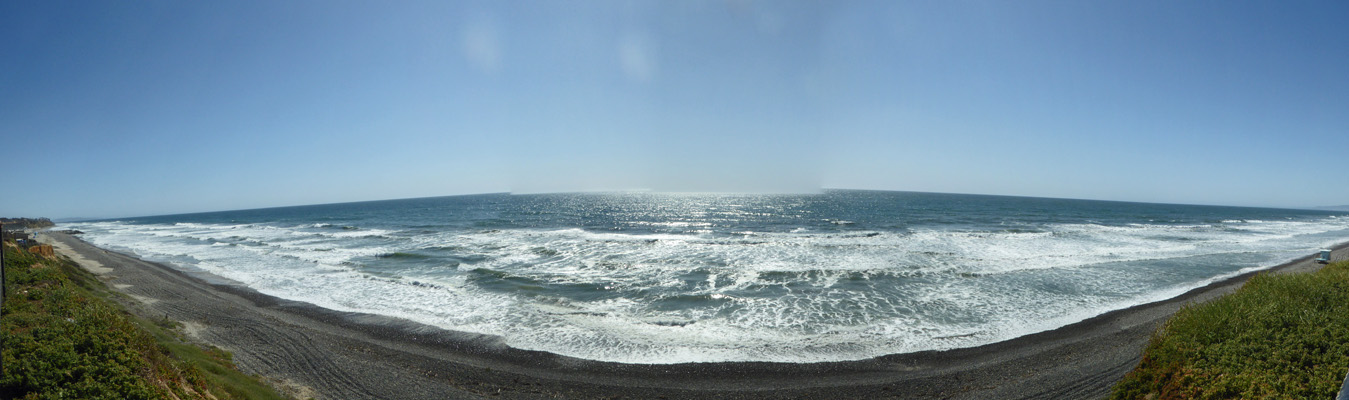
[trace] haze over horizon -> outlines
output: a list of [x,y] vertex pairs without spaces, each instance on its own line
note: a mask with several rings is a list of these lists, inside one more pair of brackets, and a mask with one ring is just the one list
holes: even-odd
[[1269,207],[1314,207],[1349,203],[1339,151],[1349,148],[1349,49],[1349,4],[1237,2],[890,2],[608,1],[576,3],[520,2],[362,2],[100,3],[55,1],[0,4],[0,70],[0,132],[7,171],[0,216],[123,217],[496,192],[519,193],[630,190],[721,192],[806,192],[829,188],[959,193]]
[[[601,190],[558,192],[494,192],[458,194],[405,198],[372,199],[336,202],[272,205],[258,207],[191,211],[155,214],[91,216],[70,216],[50,218],[57,223],[114,220],[132,218],[221,213],[318,206],[387,202],[395,202],[411,200],[500,195],[523,196],[568,194],[593,195],[636,194],[652,194],[676,196],[698,195],[733,196],[822,195],[831,191],[910,193],[973,196],[1074,200],[1167,205],[1187,205],[1260,209],[1318,210],[1332,212],[1349,211],[1349,205],[1333,206],[1302,206],[1298,207],[1262,206],[1248,206],[1216,204],[1172,203],[1102,199],[1063,198],[993,194],[932,192],[893,190],[833,188],[821,188],[815,191],[805,192],[729,192],[707,191],[655,191],[644,189],[620,190]],[[15,216],[22,217],[37,218],[30,216]]]

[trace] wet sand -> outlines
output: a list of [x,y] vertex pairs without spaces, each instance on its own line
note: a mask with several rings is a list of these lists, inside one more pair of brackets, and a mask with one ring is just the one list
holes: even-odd
[[[1072,399],[1105,397],[1113,384],[1138,363],[1142,349],[1156,328],[1186,303],[1206,301],[1236,290],[1255,273],[1239,276],[1185,293],[1175,298],[1112,312],[1061,328],[975,348],[891,355],[860,361],[802,364],[749,362],[648,365],[601,362],[506,347],[498,337],[445,330],[390,317],[334,311],[299,302],[284,300],[205,276],[196,276],[159,264],[98,248],[62,233],[44,233],[44,239],[98,276],[111,287],[134,298],[133,312],[181,321],[189,335],[232,352],[240,369],[263,376],[300,398],[341,399],[498,398],[667,398],[671,399],[814,398]],[[1277,273],[1312,272],[1322,267],[1307,257],[1271,269]],[[1349,259],[1349,252],[1343,244],[1334,251],[1334,260]]]

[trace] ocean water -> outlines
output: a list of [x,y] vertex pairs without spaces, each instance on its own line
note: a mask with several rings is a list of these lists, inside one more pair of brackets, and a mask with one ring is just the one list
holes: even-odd
[[834,190],[810,195],[753,195],[636,193],[523,195],[495,194],[280,208],[61,224],[84,232],[85,241],[194,272],[215,275],[272,295],[337,310],[389,315],[453,330],[499,335],[511,346],[597,360],[633,363],[744,361],[811,362],[863,359],[886,354],[977,346],[1063,326],[1113,310],[1167,298],[1227,277],[1280,264],[1349,239],[1349,214],[1330,212],[920,193]]

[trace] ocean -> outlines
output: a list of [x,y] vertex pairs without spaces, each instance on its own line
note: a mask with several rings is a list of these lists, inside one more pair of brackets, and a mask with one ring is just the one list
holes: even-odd
[[880,191],[830,190],[804,195],[618,193],[514,195],[492,194],[293,207],[66,223],[59,228],[81,230],[87,242],[272,295],[336,310],[393,316],[450,330],[499,335],[509,346],[595,360],[647,364],[734,361],[811,362],[857,360],[888,354],[978,346],[1063,326],[1114,310],[1168,298],[1222,279],[1274,266],[1349,239],[1349,213],[1335,212]]

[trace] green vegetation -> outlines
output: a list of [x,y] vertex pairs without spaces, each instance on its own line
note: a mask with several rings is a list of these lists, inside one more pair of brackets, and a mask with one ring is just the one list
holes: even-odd
[[1115,386],[1112,399],[1214,399],[1239,398],[1284,399],[1335,398],[1349,368],[1349,261],[1332,264],[1313,274],[1257,275],[1236,292],[1207,303],[1185,307],[1154,335],[1139,366]]
[[0,398],[57,399],[62,398],[113,399],[190,399],[194,398],[237,399],[255,399],[284,398],[256,378],[239,372],[233,365],[228,352],[187,342],[171,320],[149,321],[126,312],[110,299],[120,295],[110,291],[94,277],[67,260],[54,260],[30,254],[6,243],[4,247],[4,265],[7,290],[0,320],[0,340],[3,344],[3,374],[0,378]]
[[55,225],[50,219],[46,218],[0,218],[0,224],[13,227],[32,228],[40,228],[51,227]]

